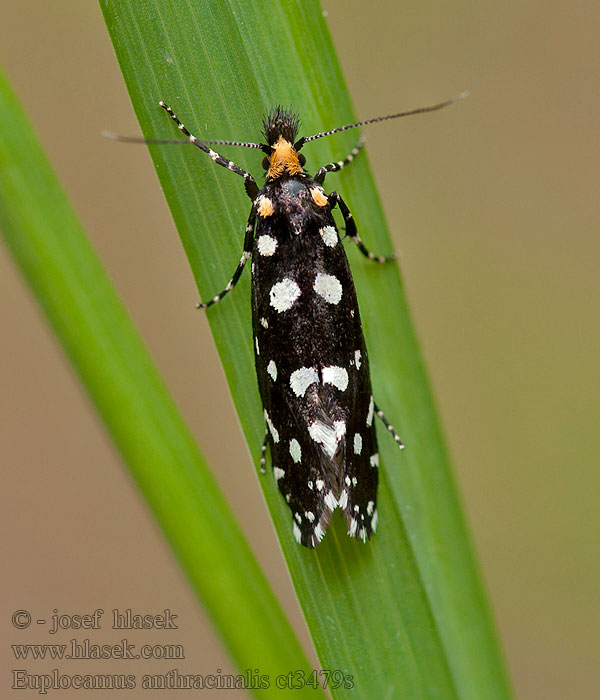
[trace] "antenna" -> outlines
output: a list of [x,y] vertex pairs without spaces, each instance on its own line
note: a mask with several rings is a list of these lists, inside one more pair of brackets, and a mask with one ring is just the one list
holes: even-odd
[[402,117],[430,112],[437,111],[465,98],[469,95],[469,91],[464,91],[455,97],[431,106],[422,107],[394,114],[374,118],[362,121],[323,132],[321,132],[305,138],[301,138],[295,146],[297,149],[306,143],[313,141],[320,138],[361,126]]

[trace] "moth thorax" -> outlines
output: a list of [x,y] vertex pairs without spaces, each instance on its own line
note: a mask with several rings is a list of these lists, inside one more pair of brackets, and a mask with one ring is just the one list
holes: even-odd
[[272,153],[269,160],[269,167],[267,173],[267,178],[272,179],[278,178],[284,175],[288,175],[293,176],[302,173],[302,167],[300,163],[298,154],[292,143],[287,140],[280,134],[278,141],[272,145]]

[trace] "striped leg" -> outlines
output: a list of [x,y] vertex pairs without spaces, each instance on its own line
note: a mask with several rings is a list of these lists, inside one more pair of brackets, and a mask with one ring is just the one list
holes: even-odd
[[215,163],[232,171],[243,177],[246,191],[249,197],[254,200],[259,191],[255,181],[251,174],[239,167],[232,161],[222,156],[213,150],[202,141],[196,138],[180,121],[171,108],[161,101],[158,103],[169,115],[176,124],[179,130],[188,137],[189,141],[196,146],[209,155]]
[[232,289],[238,281],[243,271],[245,264],[252,254],[253,238],[256,215],[255,209],[253,205],[246,225],[245,232],[244,247],[242,255],[237,267],[231,279],[223,290],[209,301],[197,304],[197,308],[202,309],[209,307],[218,302]]
[[386,418],[382,411],[381,411],[377,405],[375,405],[375,411],[377,416],[384,424],[398,445],[400,449],[404,449],[404,445],[393,427]]
[[333,162],[324,166],[319,169],[314,178],[316,182],[322,185],[328,172],[335,172],[343,169],[346,165],[350,164],[359,153],[364,144],[364,139],[361,137],[356,145],[343,161]]
[[396,255],[384,256],[377,256],[366,248],[358,234],[355,222],[349,208],[341,197],[337,192],[332,192],[329,197],[332,207],[338,204],[346,225],[346,233],[357,246],[362,254],[369,259],[378,263],[385,263],[395,259]]
[[261,473],[265,473],[266,453],[268,441],[269,430],[267,426],[264,439],[261,448],[260,467]]

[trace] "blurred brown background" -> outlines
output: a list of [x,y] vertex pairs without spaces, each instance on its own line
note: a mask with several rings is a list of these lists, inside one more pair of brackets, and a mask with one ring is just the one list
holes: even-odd
[[[466,508],[518,696],[558,700],[598,697],[599,558],[598,553],[599,302],[600,298],[597,175],[600,160],[598,56],[599,7],[590,0],[574,2],[440,3],[328,0],[324,5],[360,118],[428,104],[470,88],[471,98],[442,114],[369,129],[368,146],[390,222]],[[302,624],[203,317],[194,308],[196,290],[145,149],[116,145],[99,137],[104,127],[135,135],[138,130],[96,2],[31,0],[3,6],[0,27],[0,58],[23,101],[89,233],[227,493],[288,611]],[[164,672],[175,666],[186,672],[208,673],[231,668],[214,635],[11,261],[2,249],[0,260],[1,365],[0,447],[3,471],[3,589],[1,630],[5,655],[10,643],[60,640],[13,631],[9,614],[20,607],[47,618],[55,608],[68,613],[130,607],[145,613],[169,608],[179,614],[180,630],[171,636],[141,633],[131,641],[185,644],[186,662],[141,662],[126,672]],[[7,655],[3,666],[39,672],[66,664],[20,662]],[[108,672],[107,663],[87,663],[83,672]],[[99,642],[113,640],[105,631],[89,635]],[[7,671],[0,694],[7,695]],[[140,689],[126,697],[144,697]]]

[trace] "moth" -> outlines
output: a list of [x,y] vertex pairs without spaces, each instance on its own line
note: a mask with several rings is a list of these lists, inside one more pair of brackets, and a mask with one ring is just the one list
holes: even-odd
[[[372,123],[441,109],[466,95],[462,94],[439,104],[358,122],[298,139],[300,119],[292,110],[278,106],[263,118],[264,143],[196,139],[164,102],[159,102],[186,138],[219,165],[243,177],[245,189],[252,202],[240,261],[223,291],[197,307],[206,309],[222,300],[236,285],[248,260],[252,259],[252,317],[256,373],[264,411],[265,435],[261,451],[261,469],[264,473],[266,450],[270,448],[273,476],[292,514],[293,535],[298,543],[314,549],[324,537],[334,511],[341,508],[347,523],[349,536],[366,542],[377,529],[377,493],[379,460],[374,418],[380,418],[401,449],[402,442],[373,399],[368,358],[350,266],[332,212],[338,206],[344,221],[346,235],[370,261],[385,263],[394,258],[374,255],[363,244],[348,206],[336,191],[328,193],[322,188],[327,174],[347,167],[361,151],[362,139],[345,159],[325,165],[312,177],[304,170],[305,158],[300,149],[313,140]],[[265,185],[260,189],[252,175],[212,149],[212,145],[231,145],[262,150]]]

